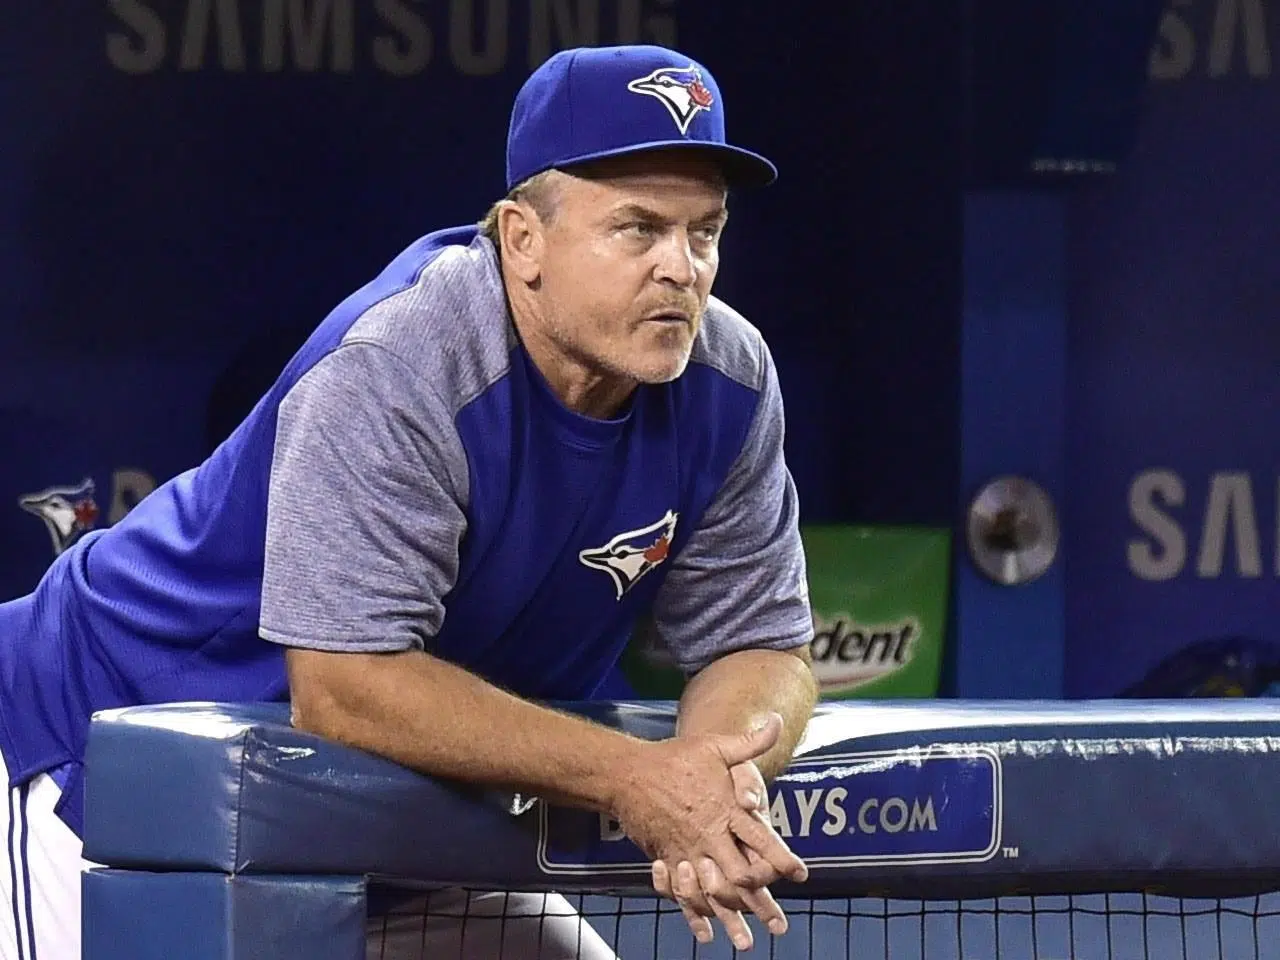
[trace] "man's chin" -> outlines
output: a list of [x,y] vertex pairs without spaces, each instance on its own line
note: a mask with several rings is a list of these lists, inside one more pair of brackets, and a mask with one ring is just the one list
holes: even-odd
[[649,362],[638,366],[632,372],[633,377],[639,382],[652,385],[658,385],[671,382],[679,378],[684,372],[688,365],[689,359],[689,351],[683,351],[678,354],[664,358],[655,358]]

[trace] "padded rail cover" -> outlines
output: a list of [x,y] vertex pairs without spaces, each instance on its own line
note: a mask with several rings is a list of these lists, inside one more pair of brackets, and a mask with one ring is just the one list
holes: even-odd
[[[1236,700],[1096,703],[982,702],[835,703],[821,706],[793,763],[770,791],[776,828],[811,866],[810,880],[800,888],[777,887],[779,895],[949,898],[1014,893],[1145,889],[1198,896],[1230,896],[1280,885],[1280,701]],[[517,814],[511,798],[442,782],[291,728],[286,706],[189,704],[115,710],[94,718],[87,755],[86,857],[109,867],[220,872],[383,876],[482,887],[650,892],[646,859],[606,818],[535,803]],[[673,703],[561,705],[638,736],[661,739],[674,729]]]
[[363,878],[348,877],[228,876],[217,873],[153,873],[95,868],[82,874],[83,960],[327,960],[366,957],[367,896]]

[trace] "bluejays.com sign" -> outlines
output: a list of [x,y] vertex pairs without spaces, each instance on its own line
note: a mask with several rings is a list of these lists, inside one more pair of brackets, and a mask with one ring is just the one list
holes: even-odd
[[[811,868],[889,865],[896,863],[934,864],[987,861],[1000,851],[1003,809],[1001,765],[998,754],[983,747],[939,748],[862,752],[796,759],[770,789],[770,814],[775,830]],[[542,805],[538,851],[539,868],[547,874],[593,874],[630,873],[649,869],[649,860],[609,817]]]

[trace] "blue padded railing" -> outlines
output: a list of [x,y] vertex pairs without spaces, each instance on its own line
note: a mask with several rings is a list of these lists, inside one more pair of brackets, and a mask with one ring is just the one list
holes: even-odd
[[[775,825],[812,868],[807,884],[776,889],[780,897],[845,898],[858,896],[967,899],[1013,894],[1152,890],[1191,897],[1233,896],[1280,887],[1280,805],[1265,801],[1280,794],[1280,705],[1267,700],[1155,702],[840,702],[820,706],[794,762],[770,790]],[[370,878],[483,888],[650,894],[648,865],[637,849],[594,814],[513,802],[511,796],[440,781],[292,728],[285,705],[184,704],[111,710],[94,718],[86,756],[85,857],[101,866],[84,875],[84,958],[336,960],[363,957]],[[669,702],[559,705],[651,740],[672,735],[676,707]]]

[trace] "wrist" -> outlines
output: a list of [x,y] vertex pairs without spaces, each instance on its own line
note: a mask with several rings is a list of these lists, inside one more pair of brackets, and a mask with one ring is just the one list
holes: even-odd
[[628,735],[610,732],[596,752],[596,757],[590,789],[591,801],[598,811],[612,815],[616,814],[635,777],[636,771],[644,769],[647,761],[646,751],[651,745],[648,741]]

